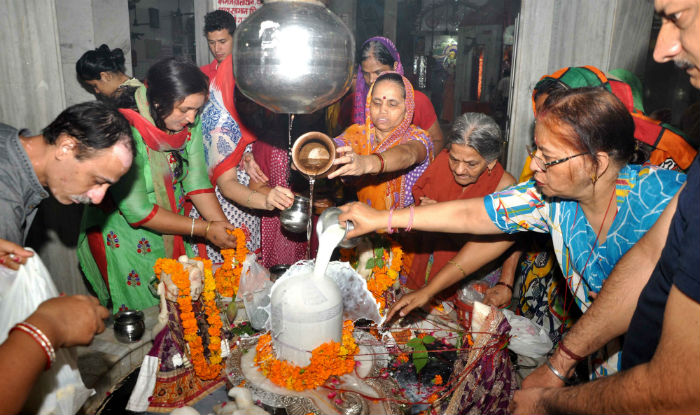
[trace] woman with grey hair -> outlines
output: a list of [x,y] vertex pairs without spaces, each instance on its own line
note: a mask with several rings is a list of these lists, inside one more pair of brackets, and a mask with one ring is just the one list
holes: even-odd
[[[498,161],[503,144],[500,128],[492,118],[482,113],[464,113],[454,121],[446,146],[413,187],[413,195],[417,205],[422,205],[453,200],[481,197],[515,184],[515,178],[505,171]],[[471,239],[470,235],[418,233],[412,244],[412,258],[410,270],[405,286],[410,289],[421,289],[438,274],[444,267],[457,268],[452,260],[461,247]],[[442,293],[445,298],[451,296],[458,287],[454,286],[449,290]],[[458,268],[459,277],[464,277]]]

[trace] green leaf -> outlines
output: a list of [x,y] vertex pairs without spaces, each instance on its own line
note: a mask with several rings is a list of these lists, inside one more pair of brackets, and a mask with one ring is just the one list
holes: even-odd
[[375,260],[374,258],[370,258],[367,262],[366,265],[366,269],[370,269],[374,268],[375,264]]
[[424,344],[430,344],[432,343],[436,340],[433,336],[429,335],[425,335],[422,340]]
[[421,348],[416,348],[416,350],[413,354],[412,360],[416,369],[416,373],[419,373],[423,367],[427,364],[428,360],[428,352],[423,345],[422,350],[418,350]]
[[383,257],[384,249],[382,246],[374,248],[374,256],[377,258],[381,258]]
[[425,348],[425,346],[423,344],[422,339],[418,338],[412,338],[405,344],[408,346],[414,349],[422,347],[424,350]]
[[375,261],[375,265],[380,268],[384,267],[385,264],[383,260],[377,258]]

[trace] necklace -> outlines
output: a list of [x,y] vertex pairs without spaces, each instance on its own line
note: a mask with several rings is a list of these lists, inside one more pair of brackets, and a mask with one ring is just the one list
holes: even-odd
[[[575,290],[573,289],[571,280],[573,276],[571,277],[566,276],[567,284],[574,294],[577,292],[583,280],[584,274],[593,252],[596,247],[598,243],[599,237],[606,220],[611,205],[617,190],[615,185],[613,190],[609,201],[602,221],[594,241],[586,261],[582,270],[579,274],[580,278],[579,282]],[[575,224],[580,204],[577,203],[577,206],[574,218],[570,232],[570,234]]]

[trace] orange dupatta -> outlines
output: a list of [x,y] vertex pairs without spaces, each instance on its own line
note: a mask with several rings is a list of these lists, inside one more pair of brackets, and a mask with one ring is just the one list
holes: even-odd
[[[427,132],[411,124],[415,108],[414,90],[407,78],[401,76],[404,84],[406,112],[402,121],[384,140],[378,143],[374,143],[375,129],[370,117],[370,106],[374,84],[370,87],[365,104],[365,125],[354,124],[347,129],[338,139],[353,148],[354,153],[365,155],[382,152],[399,145],[414,140],[420,141],[427,147],[429,160],[433,161],[433,146]],[[366,203],[376,209],[385,210],[392,208],[402,208],[412,204],[411,187],[422,171],[415,171],[422,165],[418,164],[408,171],[387,173],[374,176],[365,175],[357,179],[357,190],[358,201]],[[413,181],[407,180],[407,175],[416,175]]]

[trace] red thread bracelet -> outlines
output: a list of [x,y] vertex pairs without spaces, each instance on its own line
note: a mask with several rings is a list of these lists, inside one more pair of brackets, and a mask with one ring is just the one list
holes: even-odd
[[499,282],[496,283],[495,286],[502,285],[500,286],[504,286],[508,288],[513,292],[513,286],[507,283],[499,281]]
[[385,166],[385,161],[383,157],[380,153],[373,153],[373,155],[377,156],[380,162],[380,168],[377,174],[381,174],[384,172]]
[[563,338],[562,341],[560,341],[558,345],[559,349],[567,355],[567,356],[576,361],[580,361],[584,359],[585,358],[576,354],[566,347],[563,343]]
[[391,208],[389,212],[388,222],[387,229],[388,234],[390,234],[394,233],[394,231],[391,227],[391,223],[394,210],[394,208]]
[[411,231],[414,218],[414,205],[411,205],[410,208],[410,212],[409,221],[407,226],[405,229],[406,233],[407,232]]

